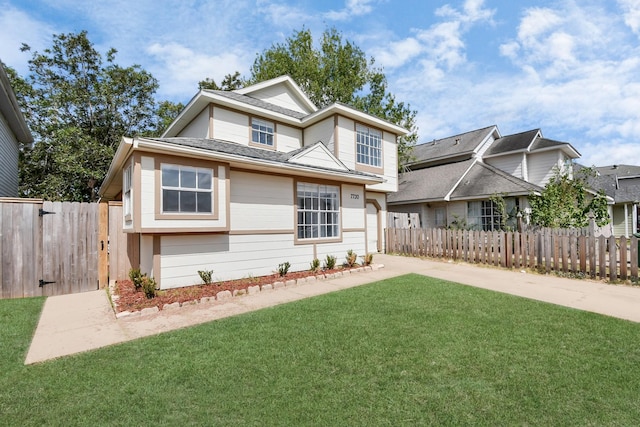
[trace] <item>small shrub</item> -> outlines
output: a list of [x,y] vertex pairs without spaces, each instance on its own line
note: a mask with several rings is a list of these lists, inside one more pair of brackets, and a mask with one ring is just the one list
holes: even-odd
[[347,251],[347,254],[345,258],[346,260],[346,265],[349,267],[354,267],[357,261],[357,254],[351,249]]
[[311,272],[315,272],[319,271],[320,267],[320,261],[318,258],[314,258],[312,262],[310,264],[310,270]]
[[212,278],[213,270],[199,270],[198,273],[200,277],[204,284],[208,284],[212,283]]
[[288,272],[290,268],[290,264],[289,262],[285,262],[278,265],[278,272],[280,276],[280,277],[284,277]]
[[134,285],[136,290],[138,290],[142,287],[144,278],[147,275],[141,273],[140,269],[130,269],[129,274],[129,276]]
[[364,266],[368,266],[372,264],[373,258],[373,253],[367,253],[363,258],[363,264]]
[[145,274],[143,277],[142,286],[142,288],[147,298],[150,299],[154,298],[156,295],[157,289],[157,283],[154,278],[147,277]]
[[324,261],[324,265],[323,268],[327,270],[329,270],[334,269],[337,261],[336,257],[332,255],[327,255]]

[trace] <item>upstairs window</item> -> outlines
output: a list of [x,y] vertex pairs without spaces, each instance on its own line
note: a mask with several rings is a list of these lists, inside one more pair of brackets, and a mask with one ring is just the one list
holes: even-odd
[[161,164],[162,213],[191,213],[213,214],[213,209],[212,201],[213,197],[213,170],[209,169],[167,164]]
[[339,238],[339,214],[340,210],[339,201],[339,187],[337,186],[306,183],[297,183],[297,235],[298,239],[306,239]]
[[356,143],[357,163],[375,167],[382,167],[382,135],[380,131],[361,125],[356,125]]
[[259,144],[271,147],[275,146],[274,145],[274,123],[255,118],[251,118],[252,134],[252,143]]

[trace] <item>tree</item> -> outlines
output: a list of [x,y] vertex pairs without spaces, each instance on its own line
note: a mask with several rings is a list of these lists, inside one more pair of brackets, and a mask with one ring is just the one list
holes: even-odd
[[[35,140],[31,147],[22,147],[20,161],[20,189],[23,196],[44,198],[51,200],[89,201],[95,197],[95,193],[107,171],[114,153],[123,135],[134,135],[146,132],[154,127],[155,103],[153,97],[158,87],[156,79],[139,66],[121,67],[115,63],[116,49],[110,49],[106,55],[106,62],[87,37],[86,31],[75,33],[53,35],[53,45],[42,52],[33,52],[29,65],[30,74],[23,79],[13,75],[16,90]],[[29,46],[23,45],[23,50],[30,50]]]
[[199,89],[222,90],[229,91],[239,89],[243,87],[244,83],[241,78],[240,72],[237,71],[233,74],[228,74],[224,77],[220,86],[218,86],[214,79],[208,78],[199,82],[198,87]]
[[341,102],[411,130],[410,134],[399,139],[398,144],[399,161],[400,167],[412,159],[411,151],[417,140],[416,112],[403,102],[397,102],[394,95],[388,92],[387,81],[381,69],[374,67],[374,58],[368,59],[360,48],[349,41],[344,41],[341,34],[335,29],[324,30],[319,50],[314,47],[311,32],[303,29],[297,32],[283,44],[276,44],[257,56],[251,69],[251,76],[246,83],[253,84],[287,74],[295,80],[315,104],[322,108],[336,102]]
[[567,173],[556,169],[554,176],[546,185],[541,194],[531,194],[528,199],[531,206],[531,222],[535,225],[554,228],[575,228],[586,227],[589,223],[589,216],[593,215],[595,222],[598,226],[603,226],[609,223],[609,217],[605,193],[601,192],[594,195],[588,193],[586,185],[587,179],[596,172],[591,168],[581,168],[573,178]]
[[184,104],[180,103],[174,103],[166,100],[159,103],[154,118],[154,124],[147,131],[140,133],[144,136],[160,137],[163,133],[180,113],[184,108]]

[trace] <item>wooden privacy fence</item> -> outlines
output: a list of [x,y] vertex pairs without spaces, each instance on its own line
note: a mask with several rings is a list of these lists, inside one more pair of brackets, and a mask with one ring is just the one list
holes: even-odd
[[525,233],[497,231],[492,232],[463,230],[429,229],[411,229],[389,228],[386,231],[387,253],[397,253],[409,255],[451,259],[474,263],[486,264],[510,268],[527,268],[568,273],[601,279],[638,281],[638,238],[591,236],[567,233],[560,234],[549,230]]
[[0,298],[16,298],[23,297],[66,294],[98,289],[98,269],[99,247],[98,237],[99,219],[99,204],[59,202],[52,202],[28,199],[5,199],[0,202],[0,251],[2,258],[0,265]]

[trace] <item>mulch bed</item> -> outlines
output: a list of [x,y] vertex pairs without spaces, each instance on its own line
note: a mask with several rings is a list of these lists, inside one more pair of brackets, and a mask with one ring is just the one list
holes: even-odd
[[[177,302],[181,304],[186,302],[198,300],[207,297],[213,297],[219,292],[227,290],[232,292],[236,290],[245,290],[251,286],[261,286],[281,281],[296,280],[301,278],[329,274],[350,269],[346,267],[329,270],[314,273],[310,271],[290,272],[283,277],[278,274],[257,277],[245,278],[237,280],[219,282],[203,285],[198,285],[157,291],[157,296],[149,300],[141,289],[136,290],[132,280],[121,280],[117,281],[114,291],[116,311],[121,312],[127,311],[132,312],[139,311],[145,308],[157,307],[161,311],[164,305]],[[357,268],[362,266],[353,266]]]

